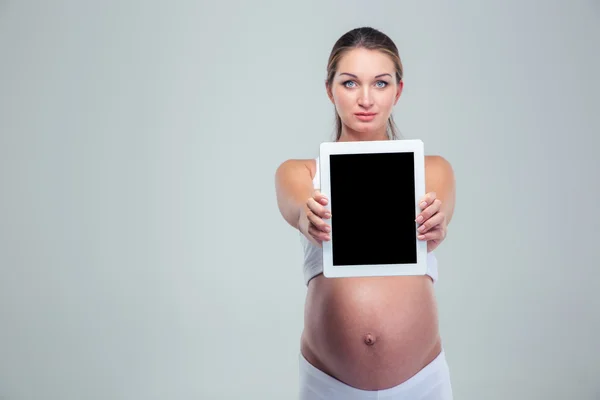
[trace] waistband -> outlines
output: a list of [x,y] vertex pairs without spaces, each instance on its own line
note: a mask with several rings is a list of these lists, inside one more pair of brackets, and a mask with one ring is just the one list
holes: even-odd
[[359,389],[348,385],[325,373],[308,362],[302,354],[299,355],[300,371],[303,376],[300,383],[311,385],[311,381],[320,388],[310,388],[314,390],[324,389],[329,394],[341,395],[354,400],[405,398],[409,398],[419,393],[425,393],[437,385],[441,381],[449,380],[449,375],[444,348],[438,356],[413,376],[404,382],[391,388],[372,391]]

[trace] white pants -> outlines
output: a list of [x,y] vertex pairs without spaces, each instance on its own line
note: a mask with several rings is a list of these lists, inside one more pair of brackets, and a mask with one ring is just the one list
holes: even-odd
[[365,400],[369,399],[406,400],[453,400],[449,369],[446,361],[444,349],[436,358],[412,377],[399,385],[388,389],[371,391],[362,390],[349,386],[325,373],[313,366],[300,354],[299,358],[300,366],[300,400]]

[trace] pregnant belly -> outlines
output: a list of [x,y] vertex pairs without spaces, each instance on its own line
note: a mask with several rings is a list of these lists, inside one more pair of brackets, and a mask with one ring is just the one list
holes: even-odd
[[432,283],[428,277],[420,276],[354,278],[336,278],[328,279],[320,275],[310,281],[305,308],[305,325],[302,337],[301,351],[305,358],[317,368],[350,386],[365,390],[381,390],[395,386],[407,380],[435,358],[441,350],[439,335],[437,309]]

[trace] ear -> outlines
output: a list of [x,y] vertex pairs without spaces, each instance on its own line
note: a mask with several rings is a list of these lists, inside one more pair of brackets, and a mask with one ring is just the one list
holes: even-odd
[[396,105],[402,93],[403,89],[403,80],[400,80],[400,81],[397,86],[397,93],[394,101],[394,105]]
[[334,103],[335,105],[333,94],[331,88],[327,82],[326,80],[325,82],[326,92],[328,97],[333,105]]

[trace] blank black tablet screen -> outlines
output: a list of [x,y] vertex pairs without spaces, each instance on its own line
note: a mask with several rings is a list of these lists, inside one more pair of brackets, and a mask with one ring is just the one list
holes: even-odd
[[417,263],[415,217],[415,198],[414,153],[409,152],[391,153],[343,154],[330,155],[330,178],[332,225],[332,253],[333,265],[392,264]]

